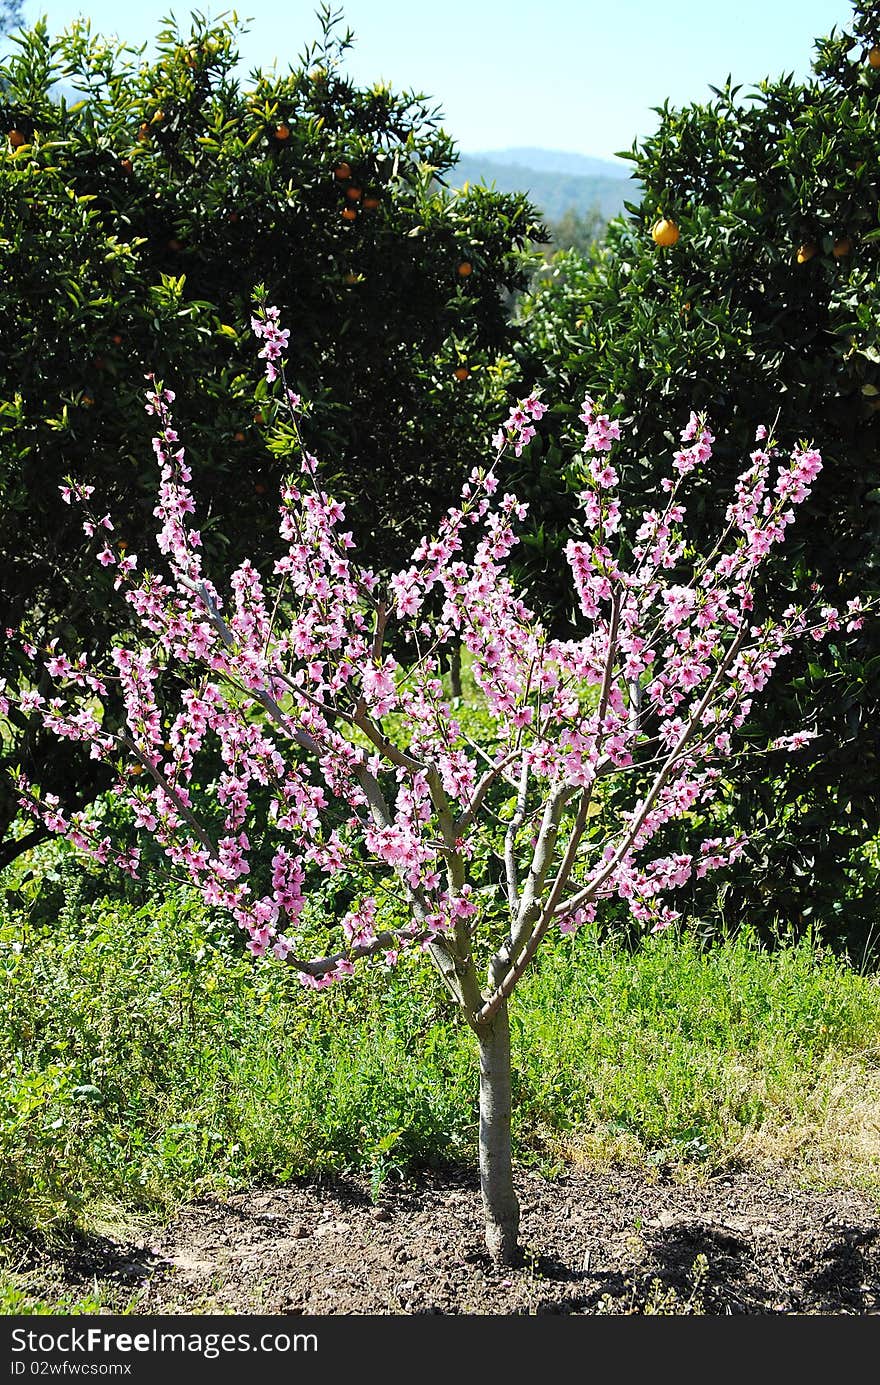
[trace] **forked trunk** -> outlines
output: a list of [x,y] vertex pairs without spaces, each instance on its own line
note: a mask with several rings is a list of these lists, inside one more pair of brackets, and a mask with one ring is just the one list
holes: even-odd
[[480,1095],[479,1158],[481,1190],[485,1216],[485,1238],[489,1253],[496,1262],[511,1265],[519,1260],[519,1204],[513,1187],[511,1147],[511,1076],[510,1037],[506,1001],[498,1010],[491,1022],[476,1031],[480,1053]]

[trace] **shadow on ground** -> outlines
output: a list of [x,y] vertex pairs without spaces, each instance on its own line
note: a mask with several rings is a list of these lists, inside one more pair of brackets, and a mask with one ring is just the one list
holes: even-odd
[[96,1289],[107,1308],[138,1313],[431,1314],[872,1314],[880,1312],[880,1209],[876,1198],[855,1190],[809,1191],[740,1170],[707,1180],[684,1182],[629,1170],[569,1173],[553,1181],[527,1171],[520,1177],[523,1263],[513,1270],[492,1265],[482,1246],[480,1194],[471,1173],[446,1169],[384,1185],[377,1202],[362,1179],[334,1178],[206,1197],[186,1207],[148,1242],[82,1235],[51,1251],[30,1246],[28,1282],[45,1302]]

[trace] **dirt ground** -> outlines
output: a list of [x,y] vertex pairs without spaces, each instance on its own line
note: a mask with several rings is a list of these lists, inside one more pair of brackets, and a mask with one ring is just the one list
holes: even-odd
[[43,1298],[99,1292],[108,1312],[127,1306],[139,1314],[479,1314],[483,1315],[672,1313],[743,1314],[872,1314],[880,1312],[880,1207],[876,1198],[856,1191],[808,1191],[745,1173],[731,1173],[697,1184],[620,1171],[569,1174],[552,1181],[528,1172],[520,1176],[524,1265],[511,1271],[493,1267],[482,1248],[480,1196],[473,1180],[454,1174],[433,1174],[384,1187],[376,1203],[365,1184],[353,1179],[213,1196],[189,1205],[165,1230],[146,1242],[82,1237],[57,1256],[29,1253],[30,1282]]

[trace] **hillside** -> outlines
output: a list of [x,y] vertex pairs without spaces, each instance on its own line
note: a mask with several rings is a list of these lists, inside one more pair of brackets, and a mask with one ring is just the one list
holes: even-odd
[[623,210],[624,200],[638,200],[638,186],[630,179],[627,165],[580,155],[536,149],[513,149],[486,153],[463,153],[447,176],[450,186],[461,187],[465,182],[493,184],[501,192],[527,191],[534,202],[551,222],[559,221],[569,209],[585,215],[597,208],[606,220]]
[[543,173],[556,173],[571,176],[578,176],[629,179],[631,172],[631,165],[623,160],[594,157],[568,151],[554,150],[536,147],[514,147],[500,150],[469,151],[468,157],[490,160],[498,164],[522,166]]

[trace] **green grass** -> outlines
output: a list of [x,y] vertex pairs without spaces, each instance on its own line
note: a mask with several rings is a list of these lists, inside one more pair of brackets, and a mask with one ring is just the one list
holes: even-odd
[[[807,941],[766,952],[747,935],[703,949],[686,936],[653,938],[635,955],[582,938],[580,947],[555,956],[524,994],[516,1030],[522,1046],[528,1043],[529,1094],[524,1119],[561,1141],[570,1153],[625,1155],[640,1162],[701,1162],[716,1166],[748,1154],[752,1161],[804,1163],[801,1146],[811,1138],[815,1173],[834,1167],[850,1177],[880,1183],[880,1099],[876,1077],[880,1068],[880,986]],[[868,1139],[852,1150],[846,1123],[865,1117]]]
[[[375,969],[317,996],[304,992],[289,969],[248,959],[225,928],[206,921],[195,901],[182,894],[140,906],[115,899],[82,903],[70,889],[57,919],[28,922],[18,894],[0,929],[0,1213],[12,1226],[45,1228],[109,1215],[162,1212],[197,1192],[345,1169],[367,1172],[377,1188],[394,1169],[441,1162],[476,1161],[475,1052],[471,1035],[456,1021],[428,967],[418,959],[390,974]],[[803,1177],[880,1186],[880,1101],[878,1093],[880,986],[806,941],[767,953],[746,936],[703,950],[685,935],[652,937],[635,953],[585,934],[550,947],[513,1003],[516,1157],[551,1167],[564,1159],[611,1159],[713,1168],[735,1160],[788,1164]]]
[[[93,1315],[111,1310],[115,1315],[135,1313],[134,1299],[129,1305],[108,1307],[99,1289],[84,1296],[70,1295],[56,1292],[49,1298],[35,1296],[18,1282],[18,1277],[7,1273],[0,1269],[0,1316],[45,1315]],[[27,1276],[22,1276],[21,1283],[27,1284]]]

